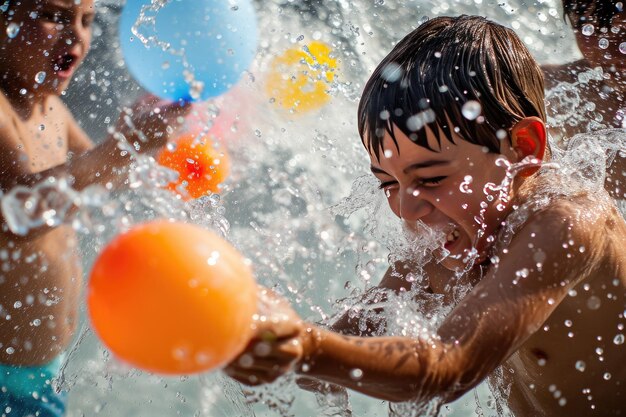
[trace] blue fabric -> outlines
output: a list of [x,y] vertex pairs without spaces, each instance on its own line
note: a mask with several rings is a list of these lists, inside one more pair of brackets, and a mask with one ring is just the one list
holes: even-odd
[[57,376],[64,357],[60,356],[48,364],[40,366],[14,366],[0,364],[0,417],[62,417],[66,408],[67,396],[66,392],[56,393],[52,385],[53,378]]

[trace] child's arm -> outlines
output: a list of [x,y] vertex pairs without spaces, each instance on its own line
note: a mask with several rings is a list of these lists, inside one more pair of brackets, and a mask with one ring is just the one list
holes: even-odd
[[[68,111],[66,122],[68,129],[68,145],[76,154],[66,163],[38,173],[32,170],[18,130],[7,114],[0,114],[0,191],[6,193],[18,185],[30,187],[49,177],[61,177],[70,178],[74,189],[81,190],[89,185],[96,183],[104,184],[117,180],[116,171],[126,166],[129,161],[129,155],[118,148],[118,141],[111,135],[96,147],[91,146],[91,142],[78,126]],[[140,140],[125,124],[123,115],[120,119],[117,130],[125,136],[129,143],[140,143],[140,152],[148,152],[161,148],[169,138],[168,125],[176,126],[178,117],[184,115],[189,109],[189,104],[169,103],[155,101],[147,103],[145,100],[134,108],[132,116],[136,129],[144,133],[146,140]],[[50,228],[44,226],[28,234],[32,237]],[[158,114],[152,110],[159,108]]]
[[[597,252],[603,250],[602,235],[605,226],[591,216],[574,218],[573,211],[564,203],[535,215],[517,235],[508,247],[508,252],[501,254],[500,261],[460,303],[447,318],[438,331],[438,336],[427,340],[401,337],[386,337],[368,338],[344,336],[303,323],[297,336],[290,339],[288,333],[278,333],[279,337],[271,353],[249,368],[243,368],[237,360],[226,369],[227,373],[243,383],[254,384],[273,380],[290,366],[289,358],[296,360],[297,372],[321,380],[342,385],[371,396],[392,401],[401,401],[442,397],[448,401],[455,399],[480,382],[538,329],[565,297],[569,289],[591,272]],[[541,251],[546,256],[540,269],[533,259],[533,255]],[[516,271],[528,270],[527,278],[520,278]],[[246,353],[254,355],[254,342]],[[577,249],[583,245],[588,249],[582,253]],[[571,242],[575,243],[563,248],[563,242]]]

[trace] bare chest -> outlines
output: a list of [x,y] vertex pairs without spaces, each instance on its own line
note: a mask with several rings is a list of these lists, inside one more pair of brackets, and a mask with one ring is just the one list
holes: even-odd
[[37,172],[45,170],[66,162],[68,150],[68,139],[67,126],[62,115],[57,112],[52,108],[44,114],[36,115],[17,126],[18,132],[24,147],[24,153],[33,172]]

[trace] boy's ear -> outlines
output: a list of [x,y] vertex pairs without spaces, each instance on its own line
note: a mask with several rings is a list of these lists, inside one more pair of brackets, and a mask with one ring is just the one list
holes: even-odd
[[[539,160],[543,160],[547,145],[547,140],[546,127],[544,123],[540,118],[534,116],[524,118],[515,124],[511,130],[511,136],[512,146],[516,153],[520,161],[529,156],[531,156]],[[530,176],[538,170],[540,166],[534,166],[523,170],[518,174],[524,177]]]

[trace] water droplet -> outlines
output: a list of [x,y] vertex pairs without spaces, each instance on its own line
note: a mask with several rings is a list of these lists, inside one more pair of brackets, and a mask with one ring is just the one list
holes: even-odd
[[603,379],[608,381],[609,380],[611,379],[611,374],[608,372],[607,372],[603,374]]
[[397,63],[391,62],[384,67],[381,73],[382,78],[389,82],[395,82],[399,80],[402,76],[404,71]]
[[601,305],[601,301],[599,297],[595,296],[591,296],[587,301],[587,307],[591,310],[595,310],[599,309]]
[[35,80],[38,84],[42,84],[44,81],[46,77],[46,72],[42,71],[39,71],[35,76]]
[[465,177],[464,175],[464,180],[459,186],[459,190],[463,193],[469,194],[473,192],[469,187],[470,185],[473,181],[473,177],[470,175],[466,175]]
[[6,32],[10,39],[11,38],[12,39],[16,37],[20,30],[20,26],[16,23],[12,22],[7,26]]
[[619,345],[623,344],[625,340],[625,336],[622,334],[617,334],[613,340],[613,343],[617,345]]
[[588,36],[592,35],[594,32],[594,26],[591,24],[584,24],[581,31],[583,35]]
[[580,372],[584,372],[586,367],[586,365],[584,361],[580,360],[575,363],[575,369],[579,371]]
[[482,108],[479,102],[471,100],[462,105],[462,114],[466,119],[470,120],[474,120],[480,115]]
[[39,130],[41,131],[45,130],[45,126],[44,124],[40,124],[39,126]]
[[10,355],[14,353],[15,351],[16,350],[12,347],[7,347],[5,351],[6,351],[6,353]]
[[239,358],[238,363],[242,368],[249,368],[253,366],[254,362],[254,358],[249,354],[244,354]]
[[22,308],[22,303],[21,301],[17,301],[15,302],[13,307],[16,309],[20,308],[21,306]]
[[22,95],[26,95],[27,94],[27,90],[25,88],[21,88],[23,89],[20,89],[19,93]]
[[610,42],[605,38],[601,38],[598,43],[598,46],[602,49],[607,49],[609,46]]
[[384,152],[384,157],[387,158],[391,158],[393,156],[393,152],[391,150],[387,149]]
[[564,324],[565,324],[566,327],[571,327],[573,323],[572,322],[571,320],[565,320]]
[[350,377],[354,380],[360,380],[363,376],[363,372],[361,369],[357,368],[350,370]]
[[623,42],[619,44],[619,49],[620,53],[625,54],[626,54],[626,42]]

